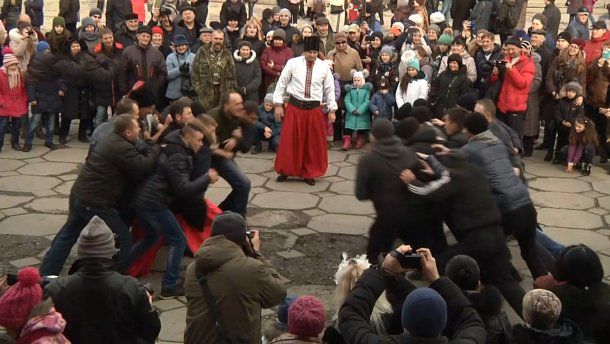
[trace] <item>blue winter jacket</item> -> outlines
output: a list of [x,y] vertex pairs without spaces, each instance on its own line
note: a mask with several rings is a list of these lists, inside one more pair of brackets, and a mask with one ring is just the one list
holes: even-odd
[[386,118],[392,120],[395,107],[396,107],[396,99],[394,93],[390,92],[383,94],[378,91],[373,96],[369,104],[370,112],[374,115],[378,111],[380,117]]
[[188,50],[184,55],[179,55],[175,53],[172,53],[167,57],[166,62],[168,77],[168,84],[166,93],[166,97],[170,99],[177,99],[183,96],[181,89],[182,80],[183,76],[180,70],[180,66],[184,64],[189,64],[189,70],[188,75],[183,77],[190,77],[193,63],[196,55]]

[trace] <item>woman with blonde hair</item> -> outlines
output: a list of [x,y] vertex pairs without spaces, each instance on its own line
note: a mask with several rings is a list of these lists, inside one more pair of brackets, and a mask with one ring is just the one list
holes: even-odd
[[256,17],[253,17],[245,23],[242,35],[240,42],[245,41],[249,42],[252,46],[252,50],[255,51],[257,56],[261,57],[265,47],[265,42],[263,33],[260,22]]
[[[343,252],[343,259],[339,266],[335,276],[336,289],[334,295],[335,306],[337,313],[333,318],[336,328],[336,323],[339,311],[343,303],[350,292],[355,286],[358,280],[365,270],[369,268],[370,264],[365,255],[361,255],[350,259],[347,258],[347,254]],[[393,308],[386,296],[385,290],[377,300],[371,314],[370,321],[371,325],[374,329],[376,334],[380,335],[387,334],[391,334],[390,327],[393,314]]]

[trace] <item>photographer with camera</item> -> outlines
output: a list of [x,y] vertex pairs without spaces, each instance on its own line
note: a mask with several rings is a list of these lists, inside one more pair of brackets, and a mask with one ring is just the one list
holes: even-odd
[[64,334],[72,343],[153,343],[160,332],[161,325],[159,317],[152,305],[152,296],[135,278],[123,275],[116,271],[116,258],[117,252],[114,234],[101,218],[95,215],[78,236],[78,258],[72,266],[68,276],[55,279],[46,286],[44,292],[45,297],[51,297],[57,311],[63,315],[67,323]]
[[[436,261],[428,249],[421,248],[414,252],[410,245],[403,245],[386,255],[380,267],[374,266],[366,270],[350,293],[339,312],[339,325],[346,343],[409,343],[413,342],[438,343],[485,343],[486,333],[484,324],[470,302],[456,285],[445,277],[440,277],[436,265]],[[379,336],[375,334],[369,320],[375,302],[386,288],[389,295],[396,297],[396,301],[402,303],[402,309],[396,312],[401,314],[401,322],[405,333],[395,336]],[[405,272],[420,270],[425,280],[431,284],[428,288],[417,288],[403,277]]]
[[18,65],[21,71],[25,72],[26,71],[31,58],[36,51],[36,46],[38,42],[38,37],[36,33],[28,22],[20,21],[18,24],[17,29],[9,30],[9,45],[18,61]]
[[205,343],[219,343],[223,342],[261,344],[261,310],[278,305],[286,298],[286,289],[278,273],[260,253],[261,239],[257,230],[248,230],[246,222],[242,216],[237,213],[227,211],[214,218],[211,230],[211,237],[206,240],[195,255],[195,260],[186,270],[185,287],[187,303],[186,326],[184,344]]

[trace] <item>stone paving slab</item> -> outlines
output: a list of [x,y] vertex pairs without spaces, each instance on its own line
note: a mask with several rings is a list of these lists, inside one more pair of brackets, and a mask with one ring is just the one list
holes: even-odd
[[535,192],[531,191],[530,195],[535,205],[543,207],[573,209],[580,209],[582,210],[591,208],[595,206],[595,200],[592,198],[578,194],[559,192]]
[[61,180],[54,177],[40,176],[10,176],[8,177],[0,177],[0,191],[6,191],[24,193],[32,193],[36,191],[44,191],[52,188],[61,183]]
[[601,217],[598,215],[592,214],[588,212],[577,210],[544,208],[538,211],[538,220],[542,225],[581,229],[594,229],[602,227],[603,223]]
[[286,192],[273,191],[266,193],[256,195],[252,201],[252,204],[264,208],[295,210],[311,208],[318,204],[319,198],[310,194]]
[[60,227],[65,223],[66,217],[62,215],[36,214],[30,213],[32,214],[25,214],[8,217],[4,219],[0,222],[0,234],[28,235],[33,236],[43,236],[55,234],[59,231]]
[[0,172],[12,171],[17,169],[20,167],[25,165],[26,164],[22,161],[14,159],[8,159],[4,158],[4,154],[2,154],[3,159],[2,157],[0,160]]
[[19,196],[3,195],[0,199],[0,209],[2,209],[11,208],[24,203],[28,202],[33,199],[33,197],[25,196]]

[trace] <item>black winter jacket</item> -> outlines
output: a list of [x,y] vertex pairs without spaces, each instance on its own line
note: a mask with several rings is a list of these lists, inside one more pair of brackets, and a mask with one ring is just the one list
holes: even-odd
[[79,0],[59,0],[59,16],[64,18],[66,24],[74,24],[78,22],[78,18],[80,9],[80,4]]
[[458,99],[469,91],[470,82],[466,74],[466,67],[462,66],[459,71],[453,72],[448,69],[444,71],[436,78],[432,81],[429,98],[433,106],[432,106],[435,116],[442,118],[446,110],[451,108],[457,105],[457,99]]
[[154,171],[160,151],[160,146],[153,146],[146,150],[139,150],[132,142],[113,132],[101,138],[98,143],[90,147],[89,154],[73,186],[71,191],[80,201],[89,206],[110,207],[115,207],[117,201],[122,195],[124,189],[131,183],[137,183],[143,180]]
[[442,156],[443,165],[431,154],[427,161],[434,171],[440,178],[428,184],[421,186],[416,184],[408,186],[410,191],[427,198],[444,202],[445,208],[445,221],[458,242],[463,243],[467,246],[481,247],[488,252],[500,252],[505,250],[504,234],[501,225],[501,215],[491,193],[489,185],[484,175],[480,169],[471,164],[467,163],[465,155],[460,152],[453,152],[447,155]]
[[472,302],[473,306],[485,324],[487,333],[486,344],[513,344],[512,327],[507,315],[502,308],[504,300],[499,290],[495,286],[489,285],[484,287],[479,291],[464,291],[464,295]]
[[[365,153],[359,160],[356,173],[355,192],[356,198],[360,200],[371,200],[379,217],[386,216],[404,216],[406,211],[414,215],[412,206],[420,203],[419,207],[424,208],[420,199],[409,193],[406,184],[400,180],[400,173],[405,169],[418,170],[418,158],[412,149],[403,145],[398,137],[393,137],[379,140],[373,144],[371,152]],[[423,208],[420,215],[425,213]]]
[[119,43],[114,43],[112,50],[107,52],[100,42],[94,49],[95,56],[97,63],[99,63],[101,67],[108,68],[113,72],[113,76],[112,80],[105,82],[97,82],[93,83],[95,98],[95,104],[98,106],[115,106],[117,102],[122,98],[119,90],[118,73],[120,69],[121,57],[123,50],[123,46]]
[[492,54],[487,55],[482,49],[478,50],[474,57],[476,65],[477,73],[477,78],[478,88],[481,95],[485,95],[489,86],[489,82],[495,65],[495,61],[502,60],[502,55],[501,46],[495,45],[491,53]]
[[194,169],[193,160],[195,156],[194,152],[184,144],[180,130],[175,130],[167,135],[164,142],[168,145],[163,149],[158,161],[155,173],[147,178],[136,193],[134,203],[135,207],[139,209],[156,210],[167,209],[172,200],[176,198],[184,198],[198,195],[202,198],[204,192],[207,188],[210,182],[208,173],[198,176],[194,176]]
[[153,343],[159,334],[161,326],[159,317],[155,309],[150,304],[145,291],[135,278],[123,275],[113,270],[114,263],[111,259],[95,258],[84,258],[75,262],[76,271],[71,275],[54,280],[45,289],[45,296],[51,297],[57,311],[61,313],[67,323],[63,334],[73,343],[77,344],[84,343],[96,344],[109,343],[131,344],[140,343]]
[[32,26],[39,27],[43,25],[44,18],[43,13],[43,0],[27,0],[24,2],[25,8],[25,13],[29,16],[31,20]]
[[[106,8],[106,26],[116,33],[116,32],[120,31],[120,26],[123,24],[125,15],[133,12],[132,7],[131,1],[127,0],[108,0]],[[103,12],[103,6],[97,8],[100,8]],[[103,1],[97,1],[102,3],[103,5]]]
[[58,113],[63,111],[62,97],[59,96],[58,91],[66,92],[66,85],[64,81],[61,77],[62,70],[68,69],[69,65],[67,61],[59,59],[49,51],[37,54],[35,54],[29,63],[25,78],[27,87],[28,97],[28,101],[36,101],[36,105],[32,107],[32,113],[38,113],[51,112]]
[[583,343],[583,339],[582,332],[576,324],[568,320],[561,320],[556,323],[554,328],[549,330],[540,330],[531,328],[521,324],[516,325],[513,330],[514,339],[516,344],[578,344]]
[[[425,339],[412,337],[408,334],[392,336],[380,336],[375,334],[369,320],[374,304],[385,288],[391,284],[394,277],[387,277],[378,269],[371,268],[366,270],[348,296],[339,312],[339,319],[340,329],[343,334],[346,343],[360,344],[377,343],[428,343],[432,344],[443,343],[471,343],[476,344],[485,342],[486,331],[482,321],[468,300],[454,283],[444,277],[440,278],[432,283],[430,287],[438,292],[447,302],[448,325],[446,330],[449,338],[443,336]],[[416,288],[409,282],[402,291],[404,297]]]
[[156,93],[165,82],[167,77],[167,69],[164,56],[160,51],[149,44],[147,47],[143,48],[138,44],[126,48],[122,54],[121,69],[119,74],[120,94],[126,94],[137,81],[141,81],[150,82],[154,84],[151,89]]

